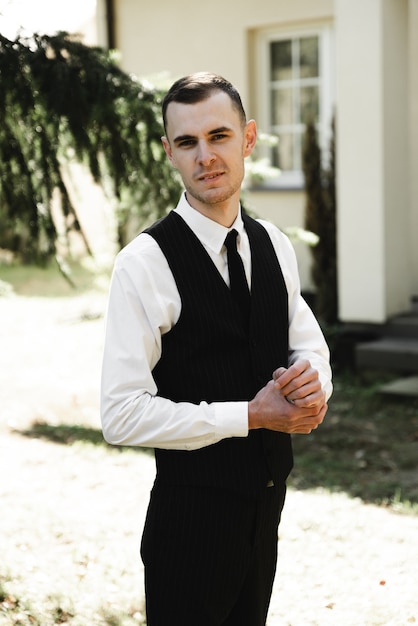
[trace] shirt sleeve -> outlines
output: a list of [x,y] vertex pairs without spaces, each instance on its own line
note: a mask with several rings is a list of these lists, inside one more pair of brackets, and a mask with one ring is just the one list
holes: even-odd
[[301,294],[299,274],[296,256],[293,246],[286,235],[271,223],[259,220],[268,231],[281,266],[288,293],[289,321],[289,365],[300,359],[308,359],[313,367],[317,370],[322,387],[328,400],[332,392],[332,378],[329,349],[321,329],[312,311]]
[[205,403],[176,403],[158,396],[152,371],[161,354],[161,338],[177,321],[180,311],[180,299],[166,260],[158,246],[150,236],[142,234],[117,255],[111,281],[106,319],[106,326],[103,356],[101,390],[101,417],[104,437],[110,444],[152,447],[167,449],[190,450],[201,448],[231,436],[244,437],[248,435],[248,402]]

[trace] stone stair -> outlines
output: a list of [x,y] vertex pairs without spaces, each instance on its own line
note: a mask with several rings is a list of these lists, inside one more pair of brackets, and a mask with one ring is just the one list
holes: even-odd
[[410,312],[395,317],[379,327],[368,327],[364,329],[364,336],[368,338],[355,344],[355,360],[356,368],[360,370],[384,370],[390,372],[399,377],[381,387],[380,391],[384,393],[418,397],[418,311],[414,306]]
[[[356,366],[360,369],[371,369],[388,370],[404,374],[414,373],[418,374],[418,312],[414,310],[408,313],[397,316],[374,330],[376,335],[373,339],[359,342],[355,347]],[[373,333],[369,326],[369,336]]]

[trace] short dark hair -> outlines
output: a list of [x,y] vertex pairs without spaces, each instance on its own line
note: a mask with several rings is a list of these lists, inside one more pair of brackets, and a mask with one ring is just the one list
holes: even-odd
[[222,91],[230,97],[233,106],[237,111],[240,117],[242,125],[246,125],[246,116],[239,93],[233,85],[223,77],[219,75],[207,72],[199,72],[184,77],[177,80],[171,87],[163,99],[162,110],[164,129],[166,131],[167,122],[166,115],[168,105],[172,102],[176,102],[186,104],[194,104],[202,101],[206,99],[215,91]]

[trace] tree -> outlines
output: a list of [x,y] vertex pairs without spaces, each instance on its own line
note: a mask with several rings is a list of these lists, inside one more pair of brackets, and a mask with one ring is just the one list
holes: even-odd
[[332,136],[330,146],[329,164],[327,169],[323,169],[321,161],[321,151],[318,144],[316,129],[314,123],[308,123],[306,127],[303,155],[303,167],[305,182],[306,199],[305,214],[305,228],[317,235],[319,239],[318,244],[311,249],[313,259],[312,276],[316,289],[315,307],[317,315],[322,322],[329,325],[337,323],[338,317],[337,273],[336,226],[335,157],[335,120],[332,124]]
[[67,233],[74,231],[83,234],[63,176],[63,164],[75,159],[87,165],[96,182],[111,181],[120,209],[118,213],[119,244],[124,246],[124,229],[131,216],[136,214],[143,220],[164,215],[177,201],[181,186],[165,156],[160,140],[162,134],[161,103],[163,92],[136,80],[121,70],[110,53],[98,47],[89,47],[81,43],[77,37],[62,32],[52,36],[35,34],[31,39],[16,38],[13,42],[0,34],[0,246],[12,250],[23,262],[43,264],[55,255],[58,235],[52,212],[53,194],[58,195]]

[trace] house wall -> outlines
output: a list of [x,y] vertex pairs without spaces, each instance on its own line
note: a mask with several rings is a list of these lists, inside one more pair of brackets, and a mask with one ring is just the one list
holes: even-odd
[[412,250],[409,245],[410,221],[409,157],[408,114],[408,0],[385,0],[382,13],[383,29],[382,35],[383,43],[383,93],[384,113],[383,126],[384,148],[383,173],[384,223],[384,244],[386,264],[385,269],[385,315],[390,316],[394,313],[406,310],[410,304],[411,284]]
[[[283,190],[276,193],[265,191],[246,192],[244,197],[245,205],[259,217],[268,220],[285,232],[295,226],[299,226],[303,227],[304,219],[305,198],[304,194],[300,192],[288,191]],[[297,238],[293,239],[291,236],[292,243],[296,253],[298,262],[301,284],[304,291],[314,291],[314,286],[312,282],[310,267],[312,259],[309,245]]]
[[[362,10],[353,10],[345,0],[336,0],[337,17],[336,22],[337,88],[338,116],[337,120],[338,206],[338,249],[339,283],[339,306],[345,320],[366,319],[372,306],[379,316],[384,307],[382,297],[383,291],[384,253],[382,247],[381,205],[383,201],[380,180],[382,146],[380,130],[382,119],[380,88],[380,21],[375,14],[375,0],[364,4]],[[359,144],[357,137],[368,138]],[[359,97],[352,99],[351,93],[357,93]],[[370,260],[366,266],[364,259],[368,256]],[[358,308],[357,301],[362,302]],[[349,44],[355,41],[356,46]]]
[[418,51],[418,0],[409,0],[408,15],[408,57],[410,61],[408,66],[409,70],[408,76],[409,84],[409,113],[408,117],[409,125],[409,136],[410,140],[409,151],[410,159],[409,163],[410,195],[410,221],[409,240],[411,252],[412,284],[412,293],[418,296],[418,247],[417,243],[418,235],[418,73],[417,69]]
[[340,316],[342,320],[355,321],[384,322],[390,315],[409,309],[411,292],[411,261],[408,233],[410,225],[408,125],[407,106],[407,28],[408,0],[352,0],[349,4],[343,0],[336,0],[337,80],[338,114],[337,118],[338,208],[338,247]]
[[141,77],[168,71],[173,79],[196,71],[207,70],[223,74],[236,85],[244,99],[248,101],[249,93],[247,70],[247,37],[250,29],[277,24],[293,24],[332,17],[333,11],[333,0],[269,0],[258,2],[251,0],[230,1],[214,0],[209,4],[200,0],[175,0],[159,0],[158,9],[154,3],[135,0],[115,0],[116,28],[116,39],[122,55],[123,68]]

